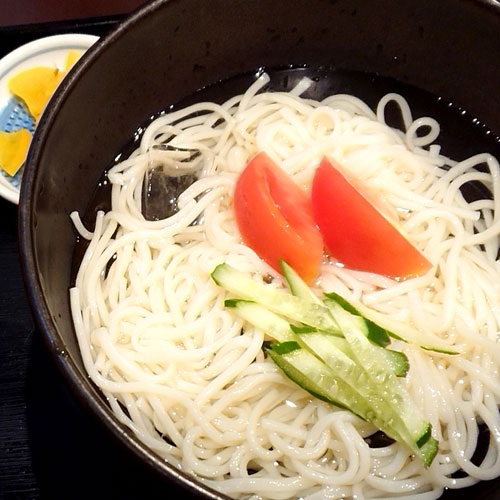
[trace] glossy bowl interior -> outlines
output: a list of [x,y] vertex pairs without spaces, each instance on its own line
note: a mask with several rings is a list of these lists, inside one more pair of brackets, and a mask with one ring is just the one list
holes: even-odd
[[[68,299],[75,235],[69,216],[74,209],[85,213],[102,173],[131,138],[138,127],[152,115],[209,84],[262,67],[307,66],[359,71],[390,77],[443,97],[468,111],[495,134],[500,134],[500,117],[494,100],[500,84],[499,65],[500,6],[495,1],[477,0],[382,0],[375,2],[359,0],[158,0],[147,4],[94,46],[61,85],[38,127],[30,151],[21,193],[19,228],[22,263],[27,290],[37,322],[66,379],[84,405],[94,413],[117,439],[168,479],[185,486],[192,494],[208,498],[224,498],[164,463],[115,420],[101,394],[90,382],[85,373],[74,335]],[[475,498],[494,498],[493,493],[483,490]]]

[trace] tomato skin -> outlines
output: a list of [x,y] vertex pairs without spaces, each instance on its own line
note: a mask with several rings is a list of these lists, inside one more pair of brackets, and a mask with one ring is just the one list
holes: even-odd
[[273,268],[280,272],[279,259],[285,260],[310,285],[317,275],[323,252],[323,243],[322,238],[313,220],[311,203],[309,195],[295,184],[291,178],[264,153],[260,153],[251,158],[236,182],[233,202],[236,221],[243,241]]
[[401,278],[421,274],[430,267],[429,261],[370,203],[353,187],[333,164],[325,156],[314,174],[312,189],[312,202],[314,219],[320,230],[329,253],[346,267]]

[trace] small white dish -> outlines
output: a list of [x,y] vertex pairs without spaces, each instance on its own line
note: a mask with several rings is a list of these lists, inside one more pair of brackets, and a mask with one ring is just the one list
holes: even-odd
[[[18,48],[8,54],[0,60],[0,131],[13,131],[23,127],[33,132],[35,127],[33,119],[22,102],[10,93],[7,86],[8,80],[17,73],[22,70],[38,66],[57,67],[62,70],[68,50],[78,50],[85,51],[98,40],[97,36],[82,34],[65,34],[46,37],[33,41]],[[10,176],[0,168],[0,196],[15,204],[19,204],[19,192],[22,174],[22,167],[14,176]]]

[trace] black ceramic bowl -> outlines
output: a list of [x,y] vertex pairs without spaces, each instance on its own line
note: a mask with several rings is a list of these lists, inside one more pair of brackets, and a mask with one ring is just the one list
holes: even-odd
[[[75,209],[85,213],[103,171],[148,117],[209,84],[263,68],[341,69],[341,88],[356,88],[358,75],[379,75],[373,80],[363,80],[365,89],[375,88],[386,77],[395,80],[395,85],[409,85],[454,103],[459,115],[477,119],[473,134],[486,134],[490,139],[500,133],[500,117],[497,100],[500,86],[500,5],[493,0],[286,0],[158,0],[147,4],[91,49],[60,87],[38,126],[30,151],[21,194],[19,232],[24,276],[36,320],[69,386],[115,437],[161,475],[186,487],[192,494],[208,498],[222,498],[163,462],[116,421],[102,396],[86,376],[75,340],[68,300],[75,236],[68,214]],[[453,492],[450,497],[498,498],[499,481],[464,492]],[[464,134],[464,143],[473,141]]]

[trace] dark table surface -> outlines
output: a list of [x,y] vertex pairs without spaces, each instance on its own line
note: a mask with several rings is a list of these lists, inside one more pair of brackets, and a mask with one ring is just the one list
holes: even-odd
[[[17,241],[17,206],[0,199],[0,500],[58,499],[168,499],[189,497],[148,469],[106,433],[104,429],[75,398],[66,385],[43,342],[41,333],[34,323],[24,291],[19,261]],[[124,16],[115,15],[89,19],[30,24],[22,26],[0,26],[0,57],[17,47],[36,38],[57,33],[76,32],[103,35]],[[498,481],[481,483],[472,489],[445,493],[444,499],[499,499]]]

